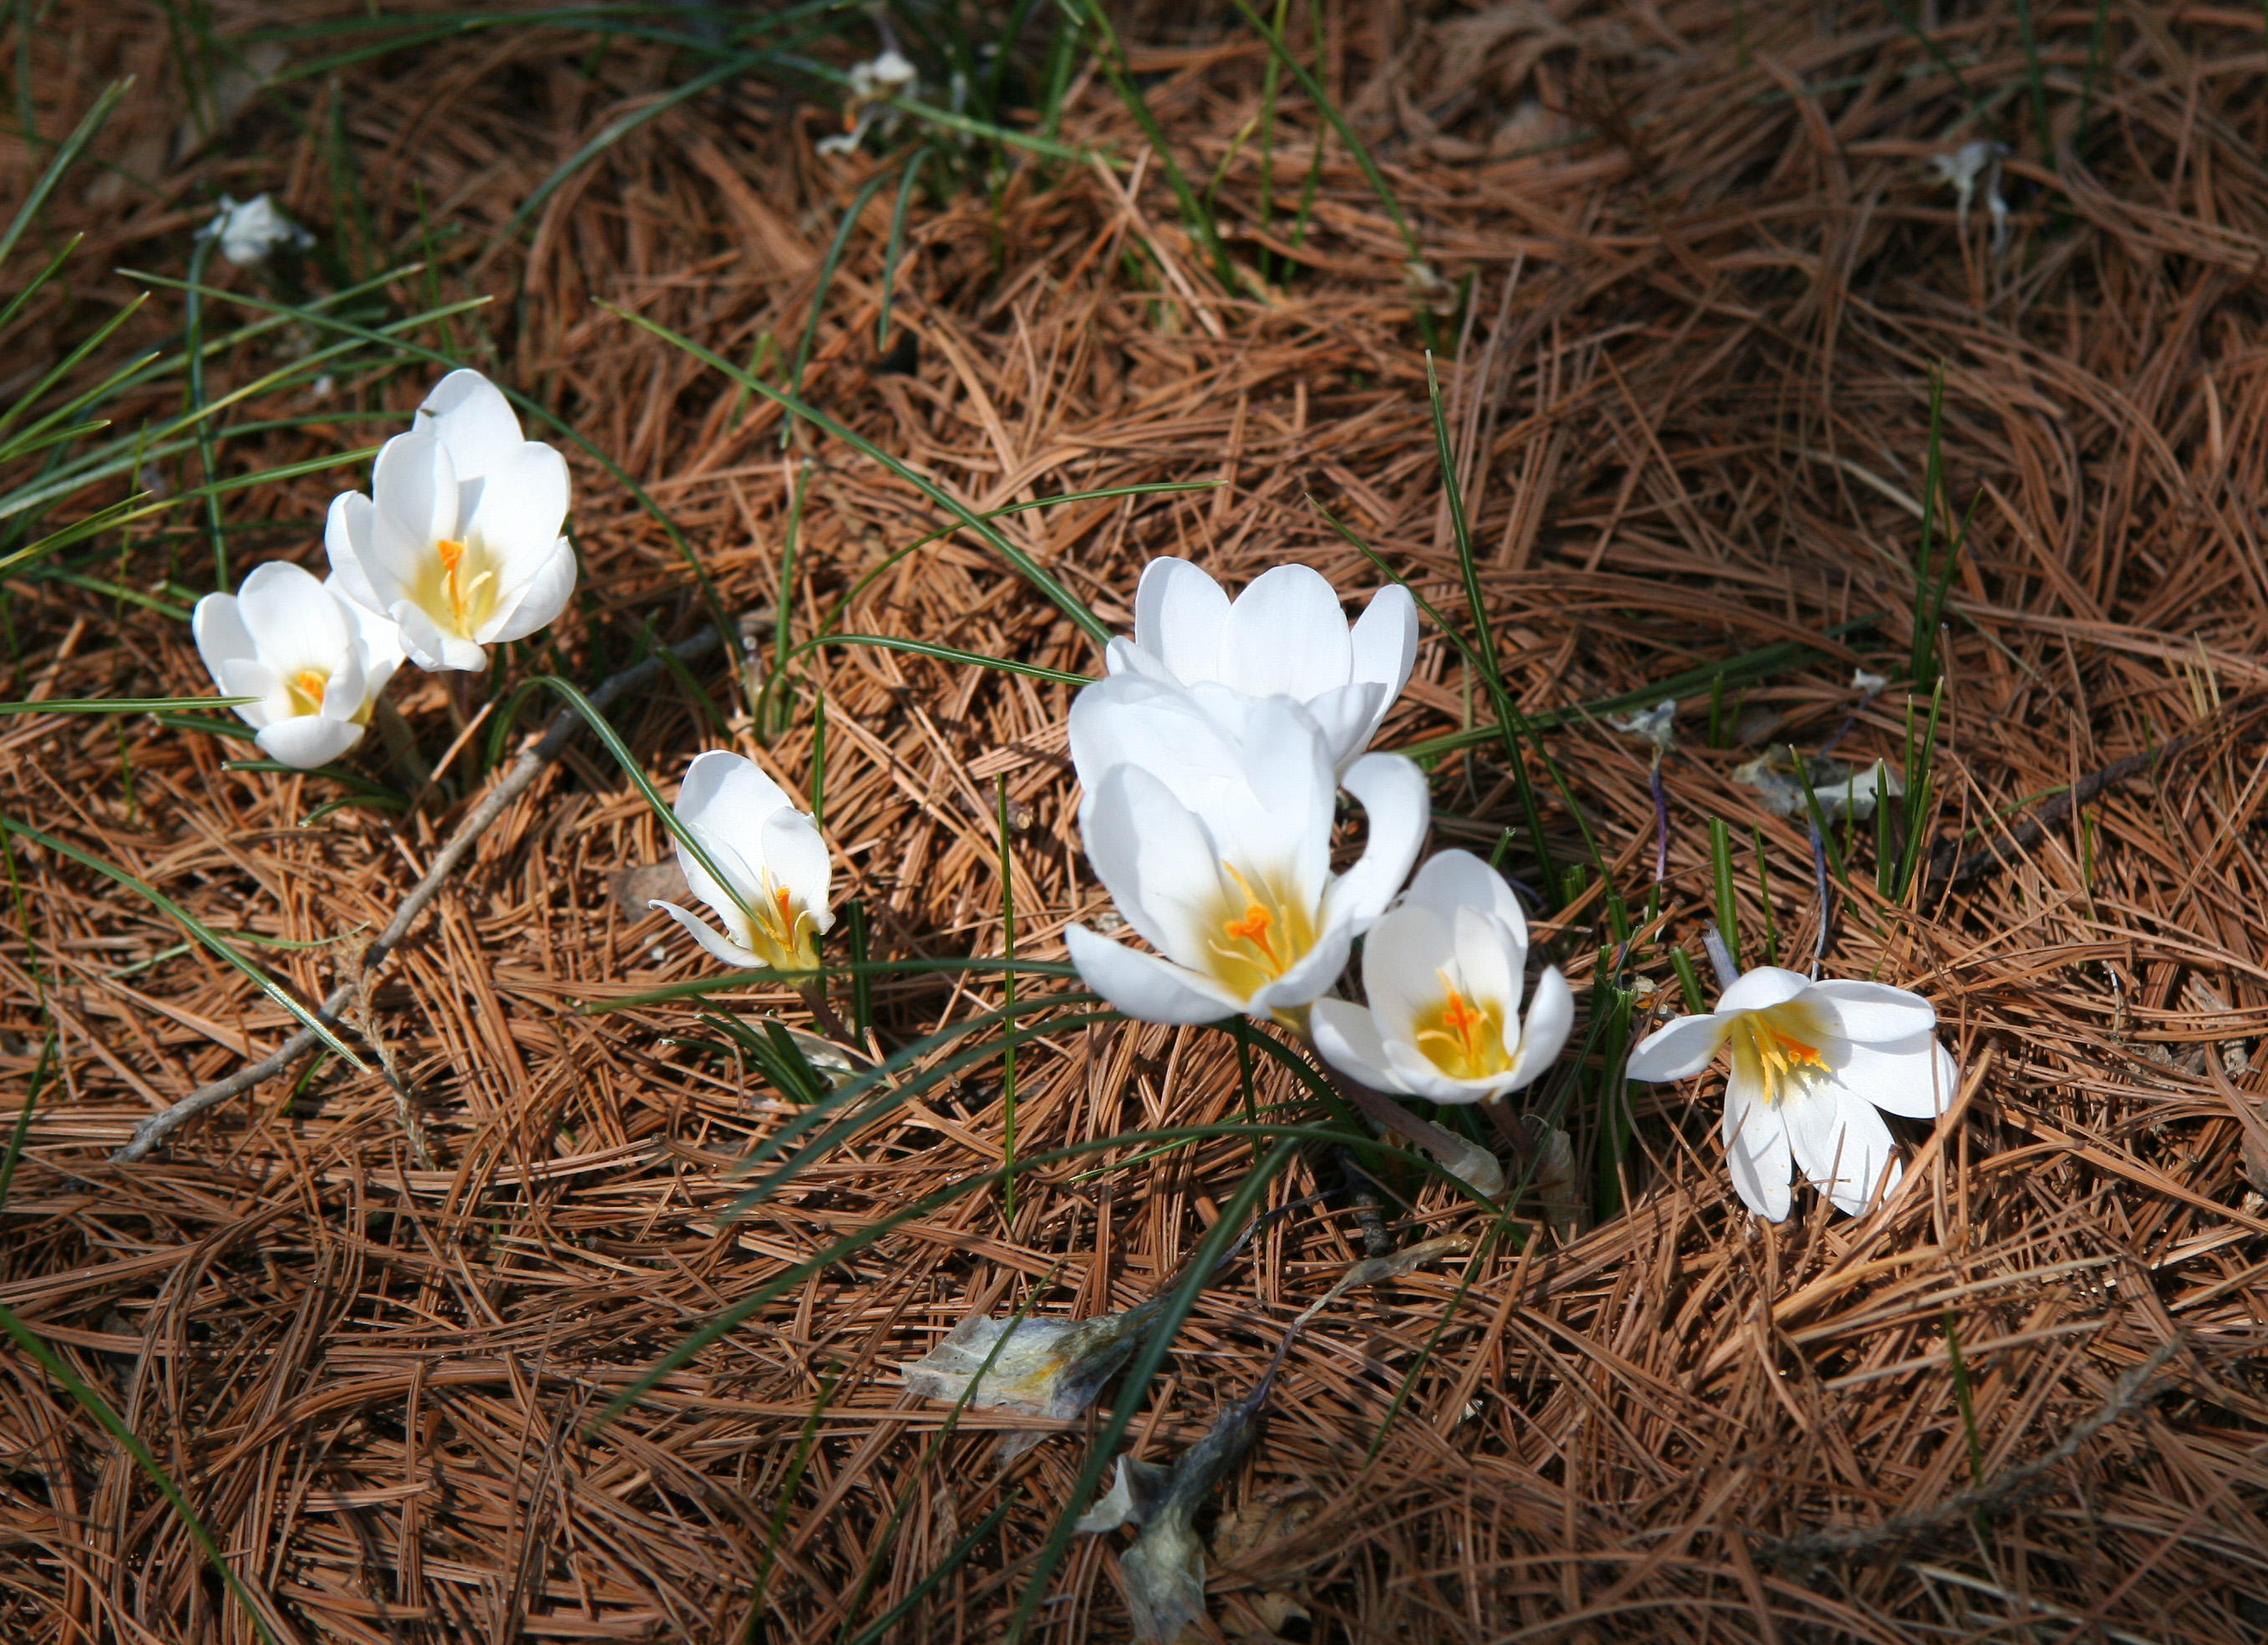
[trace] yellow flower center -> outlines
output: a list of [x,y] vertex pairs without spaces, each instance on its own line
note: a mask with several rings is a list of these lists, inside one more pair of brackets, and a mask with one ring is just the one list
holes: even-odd
[[1728,1042],[1734,1067],[1750,1085],[1759,1088],[1765,1102],[1776,1105],[1812,1073],[1825,1072],[1826,1067],[1818,1042],[1823,1038],[1819,1029],[1806,1021],[1793,1020],[1787,1007],[1742,1013],[1731,1030]]
[[769,871],[762,872],[763,893],[750,910],[746,946],[770,968],[786,972],[805,972],[817,970],[816,926],[809,912],[799,904],[791,890],[776,882]]
[[328,672],[311,668],[300,670],[284,682],[286,692],[295,716],[316,715],[320,712],[328,679]]
[[435,542],[435,558],[425,563],[411,592],[416,603],[446,632],[471,638],[493,613],[497,603],[497,574],[484,544],[444,538]]
[[1221,865],[1240,895],[1226,899],[1213,923],[1218,935],[1208,939],[1212,975],[1240,997],[1247,999],[1288,971],[1313,946],[1316,936],[1311,910],[1285,896],[1261,876],[1257,882],[1225,860]]
[[1460,1080],[1478,1080],[1506,1073],[1513,1066],[1504,1044],[1505,1012],[1499,1001],[1469,999],[1454,986],[1446,970],[1436,970],[1443,992],[1440,1001],[1418,1013],[1412,1023],[1416,1045],[1445,1075]]

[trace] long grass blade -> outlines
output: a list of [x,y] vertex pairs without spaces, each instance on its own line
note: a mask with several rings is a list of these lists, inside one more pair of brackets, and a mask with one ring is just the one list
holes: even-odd
[[213,930],[173,899],[132,874],[77,846],[8,817],[0,817],[0,826],[103,875],[141,896],[184,927],[201,945],[241,973],[358,1071],[368,1072],[368,1066],[328,1026]]

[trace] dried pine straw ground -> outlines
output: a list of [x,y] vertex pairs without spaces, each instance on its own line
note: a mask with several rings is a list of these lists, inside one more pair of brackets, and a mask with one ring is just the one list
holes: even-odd
[[[2257,1640],[2268,1630],[2268,1217],[2245,1162],[2245,1108],[2268,1091],[2268,252],[2262,20],[2257,11],[2113,4],[2088,80],[2092,7],[2039,12],[2037,102],[2016,7],[1936,11],[1937,60],[1895,20],[1901,8],[1675,0],[1663,7],[1325,8],[1327,81],[1373,146],[1429,261],[1472,278],[1440,331],[1445,390],[1503,665],[1529,711],[1600,697],[1871,615],[1844,640],[1728,694],[1712,741],[1707,695],[1686,698],[1659,922],[1629,955],[1673,998],[1713,906],[1707,820],[1731,822],[1750,959],[1765,918],[1750,828],[1760,824],[1783,951],[1815,940],[1809,845],[1731,770],[1772,737],[1816,749],[1856,705],[1855,667],[1903,675],[1911,650],[1930,371],[1944,367],[1943,443],[1954,518],[1977,500],[1947,601],[1935,838],[1997,847],[1899,906],[1875,896],[1869,838],[1826,937],[1831,970],[1916,987],[1938,1001],[1965,1073],[1959,1103],[1935,1128],[1901,1124],[1909,1184],[1862,1220],[1800,1191],[1779,1227],[1746,1215],[1717,1151],[1714,1084],[1640,1089],[1626,1206],[1561,1243],[1522,1213],[1469,1270],[1463,1258],[1353,1294],[1298,1342],[1212,1537],[1211,1624],[1229,1638],[1343,1640]],[[1004,1630],[1087,1453],[1077,1434],[995,1474],[997,1434],[1019,1420],[909,1401],[896,1370],[972,1309],[1080,1316],[1140,1301],[1175,1273],[1246,1177],[1241,1138],[1034,1167],[1015,1186],[968,1195],[836,1262],[595,1431],[593,1418],[702,1321],[844,1234],[1002,1160],[998,1059],[962,1070],[737,1223],[726,1171],[792,1110],[754,1071],[690,1042],[694,999],[593,1014],[578,1008],[712,971],[660,918],[624,911],[610,883],[666,842],[635,791],[588,736],[506,811],[380,975],[372,1025],[413,1092],[426,1164],[385,1084],[331,1063],[240,1095],[182,1128],[149,1159],[108,1157],[145,1115],[266,1053],[291,1025],[144,900],[49,851],[14,843],[26,923],[1,940],[6,1070],[28,1090],[42,1035],[60,1037],[5,1207],[1,1297],[149,1442],[286,1639],[747,1638],[753,1593],[765,1638],[986,1641]],[[175,155],[182,79],[154,18],[122,29],[113,9],[64,4],[37,28],[24,83],[51,135],[114,77],[141,77],[40,227],[87,233],[16,386],[132,289],[114,266],[179,275],[220,190],[266,189],[373,270],[431,250],[392,314],[463,295],[498,300],[417,336],[554,408],[650,491],[766,645],[799,467],[808,457],[790,625],[813,632],[832,601],[941,513],[880,465],[807,429],[605,307],[647,316],[781,380],[857,184],[876,161],[814,157],[836,114],[760,84],[705,95],[618,142],[505,235],[544,176],[608,120],[694,71],[644,44],[554,30],[474,33],[255,100],[219,139]],[[1235,582],[1291,558],[1366,588],[1377,576],[1308,504],[1329,508],[1451,613],[1462,610],[1399,232],[1335,139],[1274,291],[1224,294],[1103,77],[1081,70],[1062,134],[1132,163],[1001,172],[998,197],[953,181],[913,210],[893,323],[918,346],[883,370],[874,344],[892,186],[851,232],[822,309],[806,380],[814,401],[980,508],[1065,491],[1197,478],[1215,487],[1012,516],[1000,527],[1121,627],[1148,557],[1182,554]],[[795,789],[807,785],[824,690],[825,822],[884,957],[998,955],[996,778],[1010,800],[1020,953],[1059,958],[1061,925],[1106,904],[1080,854],[1063,747],[1068,688],[865,647],[817,652],[781,734],[753,733],[713,653],[636,694],[615,721],[666,793],[694,752],[730,737]],[[302,822],[329,781],[227,771],[246,749],[149,722],[34,715],[0,722],[7,810],[143,877],[213,925],[310,946],[256,951],[305,1000],[330,989],[480,790],[483,731],[408,819],[362,808]],[[14,1348],[0,1376],[0,1638],[251,1641],[181,1519],[113,1438]],[[1361,1254],[1368,1209],[1328,1150],[1307,1149],[1268,1191],[1279,1214],[1204,1291],[1129,1432],[1140,1455],[1169,1457],[1253,1386],[1288,1322]],[[1244,1113],[1233,1042],[1131,1023],[1044,1029],[1019,1048],[1020,1154]],[[504,661],[593,683],[708,622],[693,579],[652,513],[579,452],[573,524],[586,569],[554,646]],[[185,623],[113,595],[19,575],[8,585],[14,683],[59,698],[208,690]],[[967,535],[920,550],[882,576],[844,623],[1090,673],[1086,639]],[[1233,15],[1119,19],[1173,151],[1200,187],[1258,109],[1264,55]],[[1653,871],[1644,750],[1595,721],[1548,732],[1573,801],[1641,911]],[[341,373],[335,424],[231,444],[234,473],[373,442],[437,372]],[[225,512],[239,572],[282,553],[320,566],[319,519],[359,468],[232,494]],[[1127,1637],[1118,1537],[1081,1537],[1032,1636]],[[1447,756],[1436,842],[1487,848],[1518,822],[1500,742]],[[1981,194],[1963,228],[1926,158],[1981,133],[2014,145],[2010,250],[1995,259]],[[1417,677],[1381,741],[1399,747],[1488,717],[1454,651],[1429,626]],[[210,548],[188,513],[99,540],[106,575],[210,586]],[[897,1044],[998,1001],[997,978],[946,972],[883,979],[875,1010]],[[1393,1243],[1491,1228],[1440,1186],[1401,1183]],[[1231,256],[1257,269],[1254,144],[1231,159],[1216,197]],[[1597,891],[1543,919],[1548,947],[1585,988],[1602,941]],[[1287,81],[1275,167],[1279,202],[1305,175],[1317,121]],[[444,686],[423,676],[396,695],[429,760],[454,740]],[[1903,758],[1905,694],[1863,712],[1840,748]],[[1564,1104],[1587,1184],[1602,1136],[1566,1074],[1530,1095]],[[214,393],[310,340],[280,333],[216,365]],[[1575,817],[1539,766],[1551,845],[1580,852]],[[119,341],[151,342],[182,324],[161,291]],[[2089,805],[2053,798],[2131,759]],[[792,994],[722,997],[807,1020]],[[1303,1103],[1271,1064],[1259,1102]]]

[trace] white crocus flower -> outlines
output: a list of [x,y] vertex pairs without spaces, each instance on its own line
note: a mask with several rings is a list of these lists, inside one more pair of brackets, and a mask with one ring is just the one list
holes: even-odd
[[1846,1213],[1862,1212],[1877,1189],[1895,1186],[1902,1170],[1879,1110],[1924,1119],[1944,1112],[1955,1092],[1956,1066],[1935,1037],[1935,1010],[1929,1001],[1911,992],[1863,981],[1810,980],[1796,971],[1769,966],[1747,970],[1722,992],[1714,1013],[1678,1018],[1648,1036],[1631,1053],[1627,1073],[1631,1079],[1665,1082],[1698,1073],[1725,1047],[1730,1051],[1722,1133],[1734,1186],[1750,1210],[1778,1221],[1789,1215],[1791,1165],[1799,1168]]
[[256,266],[282,247],[303,249],[314,244],[313,236],[283,213],[265,192],[240,203],[225,194],[220,196],[215,216],[202,233],[217,238],[221,254],[232,262],[242,266]]
[[1371,1087],[1441,1102],[1465,1103],[1495,1099],[1533,1082],[1562,1051],[1572,1025],[1574,1006],[1571,988],[1556,966],[1544,969],[1523,1021],[1521,1010],[1528,944],[1524,915],[1508,884],[1482,859],[1460,849],[1430,857],[1401,901],[1378,919],[1365,939],[1362,971],[1367,1006],[1328,998],[1314,1002],[1312,1026],[1316,1046],[1333,1065]]
[[1130,926],[1164,956],[1142,953],[1073,925],[1064,933],[1071,956],[1087,983],[1130,1017],[1161,1022],[1201,1023],[1239,1014],[1303,1026],[1308,1005],[1334,985],[1358,936],[1369,927],[1409,874],[1429,821],[1427,786],[1418,766],[1400,755],[1372,754],[1354,762],[1342,781],[1366,810],[1368,837],[1362,857],[1342,875],[1329,870],[1336,783],[1326,735],[1306,710],[1282,697],[1256,699],[1212,685],[1185,691],[1138,675],[1122,675],[1086,687],[1071,710],[1070,746],[1086,792],[1079,819],[1089,860]]
[[725,882],[721,884],[681,840],[677,858],[693,893],[716,912],[725,927],[723,935],[685,908],[658,898],[648,902],[681,924],[711,955],[729,964],[804,973],[817,970],[816,938],[834,923],[828,902],[830,864],[826,845],[812,816],[796,808],[791,796],[751,761],[727,750],[712,750],[696,756],[688,771],[673,811],[681,825],[694,837]]
[[211,594],[201,598],[193,612],[193,638],[223,695],[257,697],[236,710],[257,732],[256,742],[270,757],[307,770],[338,758],[359,742],[379,697],[402,658],[385,623],[357,611],[302,567],[281,560],[261,564],[247,576],[236,594]]
[[419,409],[412,431],[387,441],[373,468],[372,495],[342,494],[331,505],[325,542],[339,584],[350,598],[398,623],[409,658],[427,670],[479,670],[486,667],[486,645],[526,637],[553,621],[563,609],[576,580],[575,556],[562,530],[569,502],[569,476],[559,452],[526,439],[503,393],[477,372],[460,369],[446,377]]
[[1137,587],[1135,635],[1112,640],[1106,654],[1110,675],[1136,675],[1185,687],[1211,682],[1257,698],[1281,695],[1302,704],[1325,733],[1333,765],[1343,771],[1365,749],[1410,676],[1416,653],[1418,626],[1414,600],[1400,584],[1379,589],[1360,617],[1350,626],[1332,584],[1309,566],[1292,564],[1272,568],[1253,581],[1233,601],[1213,579],[1186,560],[1169,557],[1151,560]]

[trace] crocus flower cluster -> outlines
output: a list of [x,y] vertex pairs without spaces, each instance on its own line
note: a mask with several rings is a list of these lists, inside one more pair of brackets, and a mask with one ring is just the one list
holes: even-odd
[[[1066,946],[1084,980],[1129,1016],[1186,1024],[1243,1014],[1305,1032],[1340,1073],[1367,1086],[1447,1103],[1494,1099],[1529,1083],[1558,1055],[1572,1024],[1572,998],[1557,969],[1547,969],[1522,1018],[1527,926],[1511,888],[1486,864],[1462,851],[1436,855],[1396,903],[1425,837],[1431,806],[1425,774],[1403,756],[1365,751],[1410,674],[1417,648],[1416,606],[1405,588],[1385,587],[1351,625],[1334,587],[1313,568],[1291,564],[1266,572],[1234,600],[1188,561],[1162,557],[1147,566],[1137,592],[1135,635],[1109,645],[1107,677],[1083,690],[1070,713],[1070,748],[1085,793],[1079,821],[1090,862],[1127,924],[1155,953],[1124,946],[1079,925],[1066,929]],[[1361,855],[1341,873],[1331,869],[1331,836],[1341,788],[1362,808],[1367,831]],[[1359,939],[1365,940],[1363,1005],[1335,996]]]
[[310,769],[342,756],[359,741],[387,682],[405,659],[427,670],[485,668],[487,645],[530,635],[558,616],[575,585],[576,560],[563,531],[570,486],[563,459],[551,446],[526,439],[505,396],[479,372],[461,369],[446,375],[419,409],[410,430],[388,440],[377,457],[371,495],[343,493],[331,505],[325,538],[332,574],[321,583],[297,565],[276,561],[253,570],[237,593],[206,594],[195,609],[192,633],[222,693],[259,698],[239,708],[263,751],[284,764]]

